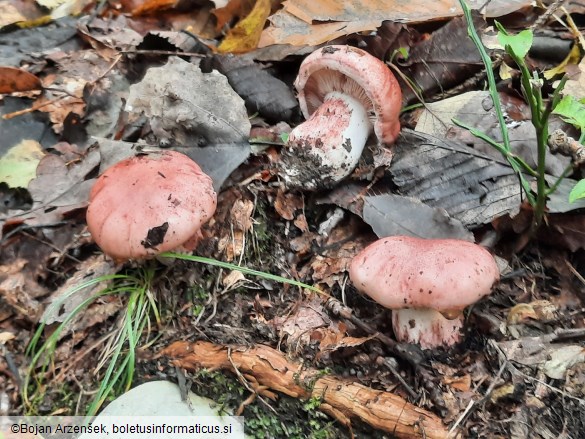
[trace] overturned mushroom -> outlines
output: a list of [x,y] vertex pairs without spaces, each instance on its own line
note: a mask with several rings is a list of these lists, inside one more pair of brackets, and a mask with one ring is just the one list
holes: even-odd
[[287,186],[314,189],[330,186],[348,176],[357,165],[367,140],[373,130],[380,144],[393,144],[400,130],[399,117],[402,95],[397,81],[385,63],[360,49],[348,46],[327,46],[312,53],[303,62],[295,82],[301,109],[307,121],[297,127],[291,132],[287,143],[283,149],[281,172]]
[[119,261],[123,260],[148,257],[183,246],[193,248],[202,225],[209,220],[215,211],[217,200],[210,177],[203,173],[199,166],[187,156],[173,151],[163,151],[128,158],[107,169],[98,179],[90,194],[90,203],[87,213],[88,228],[95,241],[106,254]]
[[351,262],[350,277],[356,288],[387,308],[392,309],[392,323],[397,340],[405,342],[418,343],[424,348],[456,344],[460,339],[460,330],[463,325],[462,309],[490,293],[492,285],[499,279],[499,271],[494,259],[488,251],[478,245],[464,241],[450,239],[434,240],[399,236],[380,239],[363,250]]

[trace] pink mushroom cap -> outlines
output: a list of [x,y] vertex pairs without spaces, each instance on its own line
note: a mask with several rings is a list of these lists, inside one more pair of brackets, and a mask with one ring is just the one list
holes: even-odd
[[393,144],[400,130],[399,116],[402,103],[402,94],[399,84],[386,64],[361,49],[344,45],[331,45],[318,50],[309,55],[303,62],[294,84],[297,91],[301,110],[306,120],[322,105],[327,95],[334,91],[342,91],[352,95],[361,101],[373,120],[374,133],[381,143]]
[[392,325],[397,341],[419,343],[424,349],[442,345],[451,345],[459,341],[463,324],[462,310],[490,293],[493,285],[499,278],[499,270],[493,257],[487,250],[473,243],[450,239],[436,240],[397,236],[380,239],[367,247],[353,258],[350,268],[350,277],[356,288],[383,306],[392,309]]
[[499,278],[499,271],[493,256],[482,247],[466,241],[450,239],[424,239],[401,236],[394,236],[378,240],[361,251],[352,261],[350,269],[350,277],[357,289],[368,295],[383,306],[391,309],[412,308],[430,308],[444,312],[460,310],[489,294],[492,286]]
[[217,199],[211,180],[194,161],[185,155],[174,151],[162,151],[143,155],[138,155],[124,160],[107,169],[98,179],[91,191],[87,218],[88,228],[95,241],[105,253],[117,260],[137,259],[150,257],[165,251],[173,250],[188,242],[198,235],[201,226],[211,218],[215,211]]

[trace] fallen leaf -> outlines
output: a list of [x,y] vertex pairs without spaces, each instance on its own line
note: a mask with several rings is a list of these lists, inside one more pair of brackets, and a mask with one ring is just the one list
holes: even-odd
[[202,147],[197,147],[185,148],[175,147],[174,149],[185,154],[195,161],[200,166],[202,170],[212,178],[214,190],[219,191],[232,172],[248,159],[251,153],[251,145],[246,141],[234,143],[212,144]]
[[585,209],[585,200],[583,197],[572,202],[569,201],[569,195],[577,183],[577,181],[573,179],[567,178],[562,179],[558,184],[556,178],[547,175],[546,180],[551,188],[553,184],[557,183],[557,187],[555,191],[548,195],[547,210],[550,213],[565,213],[581,209]]
[[413,198],[392,194],[383,194],[385,195],[364,196],[363,220],[371,226],[379,238],[398,235],[418,237],[432,239],[446,238],[459,239],[474,242],[473,234],[464,227],[461,222],[450,217],[444,209],[430,207]]
[[5,155],[0,158],[0,181],[7,183],[9,187],[16,188],[26,188],[31,180],[36,177],[36,169],[39,162],[45,154],[41,146],[37,141],[31,140],[24,140],[8,150]]
[[519,324],[526,323],[532,320],[535,321],[548,322],[555,321],[558,317],[558,308],[548,300],[539,300],[528,303],[524,303],[518,304],[511,308],[506,319],[508,324]]
[[219,144],[223,143],[240,142],[248,138],[251,126],[243,100],[231,89],[225,76],[216,71],[204,74],[200,68],[177,57],[171,57],[165,66],[149,68],[142,81],[130,87],[130,93],[126,106],[126,110],[137,115],[143,114],[148,117],[154,134],[160,142],[169,144],[172,140],[181,146],[196,146],[202,143]]
[[[475,44],[467,35],[467,21],[462,17],[456,17],[440,28],[410,47],[408,57],[400,61],[401,73],[411,80],[419,94],[426,96],[433,96],[451,88],[461,83],[484,67]],[[402,85],[404,102],[418,102],[418,98],[410,86]],[[486,25],[485,19],[480,16],[473,16],[473,24],[477,32],[481,34]]]
[[94,183],[93,179],[86,179],[91,172],[99,165],[100,154],[95,148],[89,151],[78,155],[78,160],[74,163],[69,163],[61,156],[54,154],[47,154],[41,160],[37,168],[37,177],[30,182],[28,188],[33,200],[33,206],[31,210],[18,216],[31,226],[37,224],[50,225],[62,221],[64,215],[73,210],[86,207],[89,199],[89,193]]
[[[473,145],[473,149],[499,161],[503,160],[501,155],[495,148],[484,141],[473,136],[469,131],[454,124],[453,119],[458,120],[473,128],[483,132],[497,141],[501,143],[501,133],[491,97],[488,91],[472,91],[463,94],[426,105],[415,128],[417,132],[421,132],[452,141],[460,141],[468,145]],[[509,135],[512,152],[520,156],[536,170],[538,160],[538,154],[536,146],[536,135],[530,120],[530,112],[528,106],[521,100],[500,94],[503,110],[508,119],[507,127]],[[552,175],[560,176],[570,162],[570,158],[552,154],[547,147],[546,164],[546,172]],[[562,127],[562,122],[555,117],[550,119],[550,130]]]
[[7,342],[15,338],[15,336],[13,333],[6,331],[2,332],[0,332],[0,345],[4,345]]
[[40,79],[33,74],[21,69],[13,67],[0,67],[0,94],[8,94],[16,92],[22,92],[34,90],[39,90],[43,89]]
[[277,121],[290,120],[293,115],[294,109],[298,107],[298,103],[290,87],[257,64],[245,61],[240,57],[218,55],[214,57],[213,65],[218,71],[226,76],[233,89],[245,100],[248,110],[253,113],[257,113],[271,121]]
[[547,224],[537,232],[538,239],[553,246],[560,246],[569,249],[572,253],[580,249],[585,249],[585,215],[561,214],[555,214],[547,217]]
[[250,51],[257,47],[266,21],[271,11],[271,0],[256,0],[254,7],[247,17],[242,20],[234,27],[230,30],[218,48],[219,53],[242,53]]
[[276,198],[274,202],[274,207],[277,213],[284,219],[290,221],[295,218],[295,213],[299,210],[303,209],[304,205],[303,197],[296,193],[288,192],[285,193],[282,189],[279,189],[277,193]]
[[[270,26],[263,31],[259,47],[287,44],[294,45],[318,45],[342,36],[365,31],[373,31],[385,20],[404,23],[419,23],[428,21],[441,20],[462,15],[458,0],[436,0],[432,2],[425,0],[412,0],[407,2],[399,0],[369,0],[353,1],[323,0],[319,1],[309,0],[288,0],[283,3],[283,9],[269,17]],[[498,16],[509,13],[531,4],[530,0],[494,1],[487,3],[478,0],[468,1],[472,9],[485,8],[484,14],[489,17]]]
[[447,377],[443,378],[443,382],[453,388],[462,392],[468,392],[471,388],[471,376],[468,374],[461,376],[457,376]]
[[11,5],[8,1],[0,1],[0,29],[5,26],[6,26],[20,22],[27,20],[12,3]]
[[23,259],[18,259],[8,264],[4,265],[0,265],[0,296],[5,303],[16,312],[18,316],[32,322],[37,322],[42,310],[42,305],[36,298],[47,294],[47,290],[37,283],[24,268],[29,263]]
[[569,95],[573,97],[578,100],[585,98],[585,58],[583,58],[578,65],[570,65],[566,66],[565,71],[569,79],[567,80],[562,92],[563,95]]
[[550,355],[550,359],[546,361],[543,368],[546,375],[551,378],[560,380],[564,379],[565,374],[567,370],[576,364],[585,362],[585,348],[577,345],[571,345],[569,346],[565,346],[553,351]]
[[[105,276],[117,273],[117,268],[114,263],[105,259],[99,255],[95,255],[77,265],[77,271],[64,284],[53,293],[50,299],[50,303],[42,315],[40,321],[47,325],[57,322],[62,322],[69,317],[75,311],[78,306],[97,292],[105,287],[106,283],[102,282],[96,283],[90,286],[82,287],[85,282]],[[86,314],[82,319],[86,322],[80,326],[78,324],[77,329],[82,329],[104,320],[107,316],[102,319],[94,320],[92,324]],[[65,331],[61,335],[62,338],[66,333]],[[118,307],[109,311],[115,311]],[[83,312],[78,317],[82,317]]]
[[256,3],[252,0],[232,0],[228,1],[222,1],[223,5],[218,5],[218,2],[214,2],[216,7],[211,13],[216,17],[216,30],[221,31],[225,26],[229,25],[231,21],[238,17],[242,17],[248,14]]
[[163,11],[173,8],[177,5],[177,0],[146,0],[140,4],[140,6],[132,10],[132,15],[135,16],[152,14]]
[[[78,18],[65,18],[52,23],[48,26],[38,26],[31,28],[18,29],[11,32],[0,33],[0,65],[5,66],[19,67],[23,65],[35,65],[38,61],[38,54],[47,51],[75,51],[81,48],[82,42],[76,37],[77,33],[76,24]],[[39,8],[34,3],[26,0],[17,0],[17,9],[28,18],[40,15],[38,11],[23,10],[32,6],[37,9]],[[0,11],[0,20],[5,17]]]
[[225,288],[230,289],[239,282],[246,280],[245,276],[244,275],[241,271],[235,270],[233,270],[225,276],[222,280],[222,283]]
[[439,138],[403,129],[394,148],[394,160],[390,170],[394,183],[398,186],[400,194],[417,199],[430,206],[445,209],[451,218],[458,220],[466,227],[473,227],[490,222],[506,214],[517,215],[521,204],[521,190],[517,177],[511,167],[502,159],[493,158],[464,145]]

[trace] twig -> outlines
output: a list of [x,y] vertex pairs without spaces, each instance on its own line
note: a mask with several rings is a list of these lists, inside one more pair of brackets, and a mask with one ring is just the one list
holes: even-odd
[[543,26],[554,13],[561,7],[562,7],[566,0],[556,0],[551,4],[550,4],[544,13],[540,16],[538,18],[529,28],[530,30],[534,30],[538,28]]
[[122,51],[119,53],[127,55],[136,54],[158,55],[181,56],[186,56],[205,58],[207,55],[199,53],[193,52],[181,52],[177,51],[157,50],[128,50],[126,51]]
[[565,260],[565,262],[570,271],[574,274],[581,283],[585,286],[585,279],[573,266],[568,260]]
[[[369,325],[355,316],[350,308],[345,306],[341,302],[331,297],[325,304],[325,308],[335,315],[350,321],[368,334],[372,334],[385,345],[386,345],[390,352],[411,366],[414,371],[420,378],[422,386],[428,391],[431,399],[436,408],[443,416],[448,412],[446,406],[439,389],[430,373],[422,366],[424,360],[424,356],[421,350],[415,345],[398,343],[385,335],[377,331]],[[397,370],[395,375],[399,376]],[[404,380],[399,380],[402,384]],[[404,387],[408,390],[408,386]],[[389,370],[394,373],[392,369]]]
[[504,360],[511,373],[520,375],[524,378],[529,380],[540,384],[546,387],[554,392],[559,394],[563,396],[574,400],[585,406],[585,399],[579,398],[569,394],[568,393],[538,379],[526,374],[515,367],[507,358],[505,354],[494,340],[490,340],[490,344],[498,351],[498,353]]
[[497,384],[498,381],[505,369],[507,360],[502,363],[502,364],[498,372],[490,384],[483,397],[478,401],[471,400],[467,407],[451,428],[449,432],[450,434],[454,432],[462,421],[471,413],[473,408],[474,409],[480,404],[484,403],[489,397]]

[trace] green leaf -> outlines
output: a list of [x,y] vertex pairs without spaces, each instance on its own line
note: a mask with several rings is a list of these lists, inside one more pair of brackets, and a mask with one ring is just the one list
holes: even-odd
[[401,55],[404,60],[407,60],[409,56],[409,49],[406,47],[400,47],[398,50],[398,51]]
[[532,45],[533,39],[533,31],[526,29],[517,34],[513,35],[508,34],[507,32],[500,23],[496,21],[496,25],[499,31],[497,35],[499,42],[505,47],[506,51],[511,53],[519,58],[524,58]]
[[289,133],[281,133],[280,136],[280,138],[285,145],[288,141],[289,135]]
[[585,198],[585,179],[582,179],[574,186],[569,195],[569,202],[572,203],[581,198]]
[[582,131],[585,127],[585,105],[574,98],[573,96],[567,95],[562,99],[554,109],[553,113],[559,115],[564,121],[573,125]]

